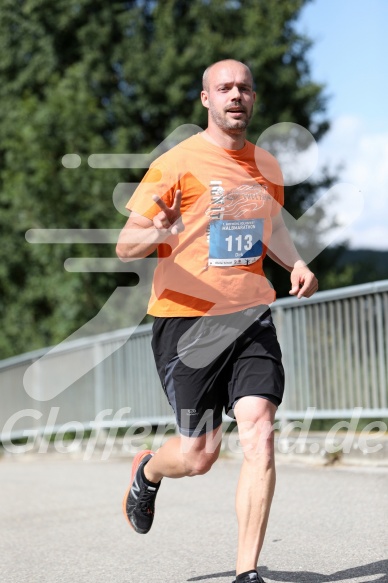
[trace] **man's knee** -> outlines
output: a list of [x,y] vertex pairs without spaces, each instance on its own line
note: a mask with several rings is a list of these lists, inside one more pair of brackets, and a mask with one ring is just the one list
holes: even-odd
[[238,411],[236,409],[236,416],[238,424],[239,439],[245,459],[250,462],[254,462],[267,460],[268,464],[273,463],[274,453],[274,437],[273,424],[276,408],[272,403],[256,397],[247,397],[243,399],[246,402],[241,404]]
[[211,456],[208,454],[202,455],[204,454],[198,454],[194,457],[189,457],[185,462],[187,466],[189,476],[203,475],[209,471],[217,458],[214,454]]
[[202,475],[208,472],[218,457],[220,449],[220,444],[213,442],[210,448],[208,442],[201,440],[192,443],[190,448],[190,440],[187,444],[187,441],[191,439],[186,437],[183,451],[184,457],[184,462],[189,476]]

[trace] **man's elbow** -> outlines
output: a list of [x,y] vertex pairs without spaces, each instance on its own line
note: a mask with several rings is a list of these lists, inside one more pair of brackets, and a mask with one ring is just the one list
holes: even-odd
[[128,251],[130,251],[125,246],[119,243],[117,243],[116,248],[116,254],[120,261],[125,262],[131,261],[132,257]]

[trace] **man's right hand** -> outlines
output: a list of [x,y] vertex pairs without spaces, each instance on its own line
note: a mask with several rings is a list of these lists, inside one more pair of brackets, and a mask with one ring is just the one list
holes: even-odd
[[157,195],[152,196],[155,203],[159,206],[161,210],[153,219],[154,227],[159,230],[170,230],[171,234],[176,235],[184,230],[180,206],[181,207],[182,194],[181,190],[177,190],[175,196],[174,201],[171,207],[168,207],[164,201]]
[[156,195],[152,197],[155,203],[162,209],[152,220],[132,211],[125,225],[120,234],[116,250],[117,256],[123,261],[128,261],[148,256],[156,249],[159,244],[164,242],[171,235],[176,235],[184,230],[180,207],[181,207],[182,192],[177,190],[172,206],[168,207],[162,199]]

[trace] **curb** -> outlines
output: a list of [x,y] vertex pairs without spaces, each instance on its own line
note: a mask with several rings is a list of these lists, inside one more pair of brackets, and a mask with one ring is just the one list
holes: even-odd
[[[330,433],[318,432],[311,432],[304,434],[300,432],[284,436],[275,434],[275,446],[276,460],[282,463],[297,463],[326,466],[337,464],[353,466],[379,466],[388,467],[388,434],[379,432],[370,434],[366,440],[362,433],[338,432],[333,438]],[[43,440],[39,441],[27,450],[25,446],[4,447],[0,452],[0,459],[11,459],[15,461],[31,461],[35,459],[41,459],[44,454],[49,455],[50,459],[58,459],[62,458],[89,461],[127,460],[133,458],[141,449],[149,449],[156,450],[170,437],[163,434],[156,434],[145,441],[143,437],[134,438],[128,441],[121,437],[111,437],[108,432],[98,432],[98,434],[82,441],[67,442],[61,441],[49,443]],[[225,433],[223,437],[220,457],[226,458],[242,459],[243,451],[239,443],[237,432]]]

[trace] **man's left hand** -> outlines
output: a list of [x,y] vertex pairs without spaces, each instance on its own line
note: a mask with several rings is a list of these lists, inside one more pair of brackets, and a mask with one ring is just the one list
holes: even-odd
[[297,296],[298,300],[303,297],[310,298],[318,289],[318,282],[314,274],[310,270],[304,262],[298,260],[295,264],[290,276],[291,282],[292,287],[289,293],[291,295]]

